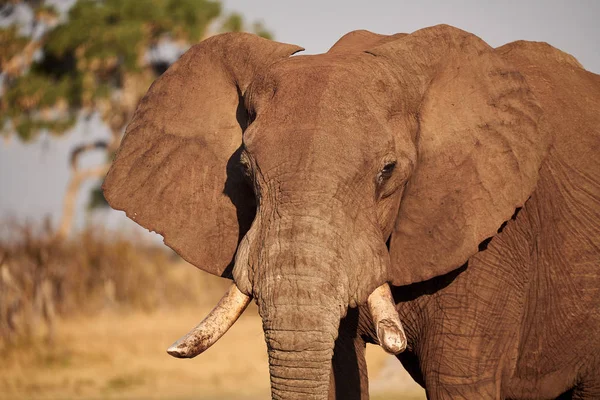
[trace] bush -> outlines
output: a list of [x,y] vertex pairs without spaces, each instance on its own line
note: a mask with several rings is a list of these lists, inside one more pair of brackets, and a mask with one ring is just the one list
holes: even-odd
[[165,247],[132,241],[121,236],[95,227],[88,228],[72,239],[62,240],[51,234],[49,229],[37,229],[30,225],[13,224],[3,224],[9,227],[9,234],[0,235],[0,268],[0,345],[41,333],[51,340],[54,325],[57,318],[81,313],[92,314],[108,308],[152,310],[156,307],[198,303],[203,292],[207,292],[216,282],[207,283],[206,275],[200,273]]

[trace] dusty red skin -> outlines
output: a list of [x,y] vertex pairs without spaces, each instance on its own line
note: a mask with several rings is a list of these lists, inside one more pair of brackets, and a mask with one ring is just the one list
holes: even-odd
[[[516,42],[495,49],[468,32],[442,25],[388,37],[361,30],[348,33],[326,54],[289,57],[302,48],[240,33],[217,35],[193,47],[152,86],[138,108],[104,184],[106,200],[146,228],[157,231],[184,258],[206,272],[233,279],[240,292],[257,300],[267,342],[274,399],[368,399],[365,344],[379,342],[390,352],[407,347],[398,357],[417,381],[426,386],[428,399],[521,399],[569,397],[588,400],[600,398],[600,203],[600,77],[584,70],[574,58],[544,43]],[[182,356],[203,349],[232,323],[245,299],[230,309],[216,309],[223,323],[206,324],[182,342]],[[390,296],[378,307],[368,297],[388,281],[399,318],[390,318]]]

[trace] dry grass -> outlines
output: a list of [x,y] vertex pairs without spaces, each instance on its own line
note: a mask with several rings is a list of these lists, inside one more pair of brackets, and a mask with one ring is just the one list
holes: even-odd
[[[197,323],[217,301],[228,285],[227,281],[200,272],[167,251],[141,243],[134,243],[96,229],[88,229],[75,239],[66,241],[56,239],[45,230],[13,225],[9,236],[0,234],[0,298],[0,400],[45,399],[263,399],[269,397],[269,380],[266,348],[260,322],[255,307],[251,306],[229,332],[212,348],[194,360],[178,360],[167,355],[165,349]],[[389,363],[390,358],[378,347],[369,347],[368,358],[371,387],[374,400],[401,399],[408,400],[425,399],[423,391],[409,378],[396,361]]]
[[0,288],[0,348],[43,333],[51,341],[57,316],[68,317],[80,314],[91,315],[107,309],[152,311],[158,308],[186,304],[199,304],[205,296],[203,291],[212,290],[204,285],[202,274],[197,274],[195,269],[182,262],[179,257],[165,248],[125,239],[114,233],[109,234],[98,228],[89,228],[72,240],[60,240],[43,229],[4,223],[0,227],[10,230],[9,235],[0,231]]
[[[95,317],[83,317],[63,322],[58,327],[53,346],[36,343],[24,344],[3,355],[0,364],[0,399],[193,399],[263,399],[269,397],[269,385],[267,355],[259,318],[253,306],[212,349],[192,360],[181,360],[172,358],[166,354],[165,349],[199,320],[208,309],[198,310],[188,308],[173,312],[162,310],[149,313],[104,313]],[[389,357],[378,348],[370,346],[368,352],[369,369],[374,400],[382,400],[390,398],[410,400],[424,399],[423,391],[410,381],[394,359],[398,373],[389,375]],[[380,379],[392,380],[394,384],[381,384]]]

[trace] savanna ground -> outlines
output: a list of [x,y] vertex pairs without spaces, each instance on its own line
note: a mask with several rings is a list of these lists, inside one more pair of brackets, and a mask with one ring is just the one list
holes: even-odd
[[[182,261],[147,248],[84,235],[73,243],[58,245],[54,242],[36,241],[30,237],[16,244],[0,247],[2,269],[0,315],[4,328],[13,327],[12,334],[0,339],[0,400],[43,399],[165,399],[171,400],[204,399],[264,399],[269,397],[269,380],[266,348],[256,307],[252,304],[241,318],[221,340],[205,353],[192,360],[175,359],[166,354],[166,348],[201,320],[217,301],[227,286],[226,281],[203,273]],[[372,400],[390,399],[409,400],[425,399],[424,391],[414,383],[396,360],[375,346],[369,346],[367,352]],[[48,308],[53,321],[48,321]],[[45,303],[55,298],[50,306]],[[23,296],[34,299],[29,302]]]

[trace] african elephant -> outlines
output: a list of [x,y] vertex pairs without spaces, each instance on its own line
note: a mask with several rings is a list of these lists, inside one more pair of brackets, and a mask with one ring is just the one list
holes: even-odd
[[407,34],[386,36],[358,30],[345,35],[324,55],[292,56],[302,48],[241,33],[218,34],[193,47],[152,85],[137,110],[103,186],[107,201],[141,225],[163,235],[166,244],[199,269],[234,280],[231,288],[214,310],[200,325],[168,349],[173,356],[194,357],[216,341],[234,322],[252,298],[257,302],[268,350],[273,399],[368,399],[364,343],[378,343],[397,356],[415,380],[425,387],[429,399],[600,399],[600,77],[585,70],[574,58],[544,43],[519,41],[494,49],[474,35],[443,24]]

